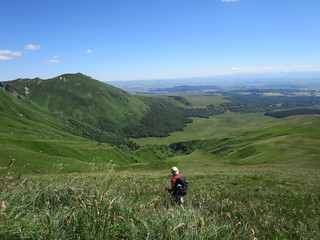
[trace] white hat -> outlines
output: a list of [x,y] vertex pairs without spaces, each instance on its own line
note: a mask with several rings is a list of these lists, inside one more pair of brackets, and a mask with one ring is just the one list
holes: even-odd
[[174,174],[179,174],[179,169],[176,167],[172,167],[170,170],[171,173]]

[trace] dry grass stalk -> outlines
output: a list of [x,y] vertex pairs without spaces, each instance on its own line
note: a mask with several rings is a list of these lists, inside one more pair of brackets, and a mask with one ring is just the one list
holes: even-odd
[[174,226],[173,231],[175,231],[177,229],[182,227],[186,225],[185,223],[182,223],[178,224],[175,228]]

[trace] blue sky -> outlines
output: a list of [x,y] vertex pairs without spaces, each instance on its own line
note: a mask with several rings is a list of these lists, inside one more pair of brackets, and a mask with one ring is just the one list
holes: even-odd
[[103,81],[153,79],[204,76],[251,72],[308,71],[320,71],[320,0],[100,0],[81,1],[67,0],[44,1],[36,0],[5,0],[0,2],[0,81],[10,80],[22,77],[50,78],[61,74],[81,72]]

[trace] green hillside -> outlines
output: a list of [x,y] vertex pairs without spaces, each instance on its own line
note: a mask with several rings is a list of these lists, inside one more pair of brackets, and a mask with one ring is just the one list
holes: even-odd
[[67,128],[67,120],[49,112],[26,99],[22,100],[15,97],[0,88],[1,111],[0,114],[0,161],[1,167],[5,167],[10,160],[15,159],[12,168],[13,172],[28,173],[37,172],[41,173],[48,172],[55,172],[54,166],[59,164],[64,166],[64,171],[88,171],[91,166],[89,163],[95,161],[108,163],[109,159],[114,159],[124,161],[124,157],[115,158],[113,152],[119,152],[117,149],[107,144],[98,144],[86,139],[71,134],[65,131],[59,130],[59,128]]
[[15,87],[26,96],[26,99],[30,100],[50,112],[68,119],[68,127],[62,130],[70,131],[72,129],[71,133],[92,139],[102,142],[111,142],[104,136],[129,137],[146,137],[150,136],[161,137],[168,136],[170,132],[181,130],[191,121],[188,117],[193,115],[186,114],[185,105],[181,104],[181,98],[177,99],[170,97],[145,97],[132,95],[122,90],[79,73],[77,74],[66,74],[50,79],[42,80],[38,78],[32,79],[21,79],[5,82]]
[[35,103],[51,112],[95,126],[104,131],[115,132],[125,126],[135,124],[147,113],[148,106],[140,100],[121,90],[112,86],[101,82],[79,73],[80,74],[66,74],[50,79],[45,80],[37,79],[20,79],[5,83],[15,86],[18,90],[24,94]]
[[[111,135],[91,126],[78,122],[78,129],[74,128],[69,119],[59,115],[50,112],[42,108],[28,99],[19,99],[0,87],[0,99],[1,103],[0,110],[0,168],[6,169],[6,167],[13,159],[13,164],[9,170],[18,173],[48,173],[81,172],[96,171],[109,165],[111,160],[118,168],[133,164],[133,163],[146,162],[152,163],[165,157],[165,153],[154,153],[154,150],[146,147],[137,150],[135,155],[126,145],[130,145],[130,143],[119,137]],[[79,133],[85,134],[87,129],[87,134],[100,134],[106,138],[106,142],[111,142],[112,145],[91,139],[92,136],[82,137],[76,135]],[[121,145],[117,148],[117,143]]]
[[318,116],[292,116],[285,119],[279,119],[263,116],[263,114],[245,114],[225,113],[225,114],[205,119],[196,120],[191,124],[182,132],[175,132],[171,136],[164,138],[145,138],[134,140],[141,145],[148,144],[171,146],[176,155],[167,161],[182,168],[198,168],[218,166],[273,165],[285,167],[288,166],[303,167],[320,168],[320,125]]
[[[0,90],[0,98],[1,102],[0,111],[1,124],[0,129],[0,167],[6,169],[6,165],[14,159],[14,163],[9,170],[18,173],[84,172],[90,171],[98,165],[100,169],[109,164],[110,159],[118,167],[123,167],[135,165],[158,165],[159,160],[163,160],[172,155],[171,151],[163,151],[161,147],[142,147],[134,151],[131,149],[139,147],[124,139],[121,132],[121,128],[133,124],[134,120],[138,122],[139,114],[144,118],[149,115],[155,123],[159,122],[159,118],[166,118],[163,112],[158,116],[156,111],[151,111],[151,106],[157,106],[157,100],[148,101],[128,94],[120,90],[77,73],[76,75],[64,75],[50,80],[30,79],[22,79],[2,84]],[[175,105],[162,99],[161,109],[176,109]],[[164,121],[165,126],[175,123],[175,115]],[[66,86],[62,86],[61,81],[70,85],[70,89],[75,86],[80,88],[65,92]],[[95,91],[102,92],[101,96],[87,97],[89,93]],[[159,132],[155,125],[148,128]],[[103,122],[98,116],[102,116],[105,113]],[[4,86],[13,91],[5,91]],[[9,84],[14,84],[17,89],[13,88]],[[79,118],[76,113],[83,113]],[[171,131],[170,126],[166,131]],[[73,113],[70,109],[76,109]],[[105,112],[96,111],[101,109]],[[89,117],[93,119],[88,121]]]
[[[0,167],[4,169],[13,160],[10,170],[16,173],[51,173],[96,171],[105,167],[112,161],[118,169],[163,169],[173,165],[189,169],[222,166],[265,165],[288,166],[320,168],[319,158],[320,152],[319,117],[310,115],[297,115],[284,118],[276,118],[265,116],[261,109],[249,104],[233,102],[220,96],[135,96],[81,74],[67,74],[49,80],[34,79],[21,79],[4,83],[14,85],[23,95],[10,86],[10,91],[0,88]],[[125,137],[135,137],[129,140]]]

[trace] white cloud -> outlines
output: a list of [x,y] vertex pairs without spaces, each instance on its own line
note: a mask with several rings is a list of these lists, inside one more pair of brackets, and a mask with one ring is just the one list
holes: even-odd
[[253,73],[272,72],[283,72],[302,71],[310,71],[310,69],[314,68],[317,66],[309,65],[292,65],[290,66],[280,65],[278,66],[270,66],[242,67],[231,67],[232,72],[233,71],[237,71],[249,73]]
[[24,53],[15,51],[7,50],[0,50],[0,60],[10,60],[14,58],[12,57],[18,57],[24,55],[22,54]]
[[262,68],[260,69],[267,70],[272,69],[276,67],[267,66],[263,66],[259,68]]
[[45,64],[54,63],[60,63],[60,60],[58,58],[60,57],[56,56],[53,56],[52,59],[51,59],[47,61],[42,62]]
[[12,51],[8,50],[0,50],[0,54],[3,55],[18,56],[22,56],[23,53],[21,52]]
[[93,52],[91,49],[87,49],[86,52],[89,53],[93,53]]
[[237,2],[239,0],[219,0],[222,2]]
[[12,58],[13,57],[2,55],[0,55],[0,60],[11,60]]
[[59,63],[61,61],[57,59],[52,59],[47,62],[52,63]]
[[232,67],[231,69],[235,71],[241,71],[243,69],[239,67]]
[[27,46],[26,44],[26,49],[29,50],[37,50],[41,48],[41,46],[39,45],[28,44]]

